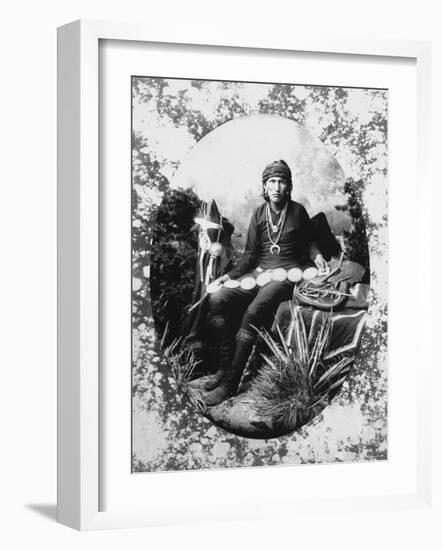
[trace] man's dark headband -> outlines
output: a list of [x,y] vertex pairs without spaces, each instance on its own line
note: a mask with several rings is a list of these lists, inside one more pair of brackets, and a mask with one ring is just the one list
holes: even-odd
[[263,171],[262,180],[264,184],[269,178],[274,177],[281,177],[289,183],[291,183],[292,179],[291,172],[289,167],[285,161],[281,160],[270,163]]

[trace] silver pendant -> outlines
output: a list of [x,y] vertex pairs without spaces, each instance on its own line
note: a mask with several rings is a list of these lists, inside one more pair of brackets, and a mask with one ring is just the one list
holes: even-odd
[[276,255],[278,255],[280,253],[280,249],[279,245],[275,244],[273,244],[270,248],[270,250],[271,254]]
[[278,225],[272,225],[272,229],[273,233],[276,233],[278,231],[279,227]]

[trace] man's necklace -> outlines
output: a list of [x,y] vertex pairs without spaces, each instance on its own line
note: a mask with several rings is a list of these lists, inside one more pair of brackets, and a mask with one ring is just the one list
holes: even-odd
[[[280,252],[280,246],[277,244],[281,236],[285,221],[286,214],[287,208],[287,203],[286,203],[283,210],[277,225],[272,223],[271,213],[269,204],[267,204],[266,213],[266,223],[268,235],[269,239],[271,243],[270,250],[271,254],[278,255]],[[270,228],[273,233],[277,233],[275,241],[272,237]]]
[[281,224],[282,217],[281,214],[282,210],[276,214],[279,216],[278,221],[275,225],[273,222],[273,218],[271,210],[270,211],[270,219],[269,221],[272,229],[272,233],[277,233]]

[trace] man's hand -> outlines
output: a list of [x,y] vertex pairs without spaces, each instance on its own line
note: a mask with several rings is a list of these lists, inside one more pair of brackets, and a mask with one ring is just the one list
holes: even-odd
[[315,258],[314,262],[319,271],[324,271],[328,269],[328,264],[322,255],[323,254],[317,254],[317,256]]
[[226,274],[224,275],[223,275],[214,281],[213,282],[212,284],[215,285],[220,285],[226,281],[230,279],[230,277]]

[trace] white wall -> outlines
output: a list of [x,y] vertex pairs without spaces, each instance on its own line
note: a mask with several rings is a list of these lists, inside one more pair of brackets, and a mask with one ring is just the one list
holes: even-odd
[[[154,548],[235,548],[244,545],[265,548],[284,544],[317,548],[436,548],[435,536],[441,542],[436,517],[442,511],[402,512],[368,517],[361,515],[293,519],[292,525],[233,525],[213,528],[208,526],[123,532],[79,534],[51,522],[45,515],[55,514],[56,348],[56,27],[79,17],[144,21],[170,21],[171,25],[184,25],[191,29],[197,26],[231,26],[246,30],[251,26],[258,26],[265,32],[297,33],[297,29],[311,29],[312,34],[343,34],[434,40],[434,98],[442,97],[442,46],[441,17],[437,10],[437,2],[428,0],[393,2],[382,0],[359,2],[355,0],[270,1],[266,2],[231,0],[213,2],[168,0],[162,2],[98,0],[66,0],[55,3],[44,0],[37,2],[16,0],[2,5],[0,106],[1,152],[1,188],[6,196],[1,200],[2,269],[1,302],[2,321],[1,356],[2,482],[0,486],[3,527],[0,531],[0,544],[5,548],[91,548],[104,543],[110,548],[139,544]],[[441,116],[440,102],[434,101],[434,134],[436,143]],[[435,156],[434,182],[442,184],[436,163],[440,155],[438,150]],[[441,478],[437,461],[434,475],[439,488]]]

